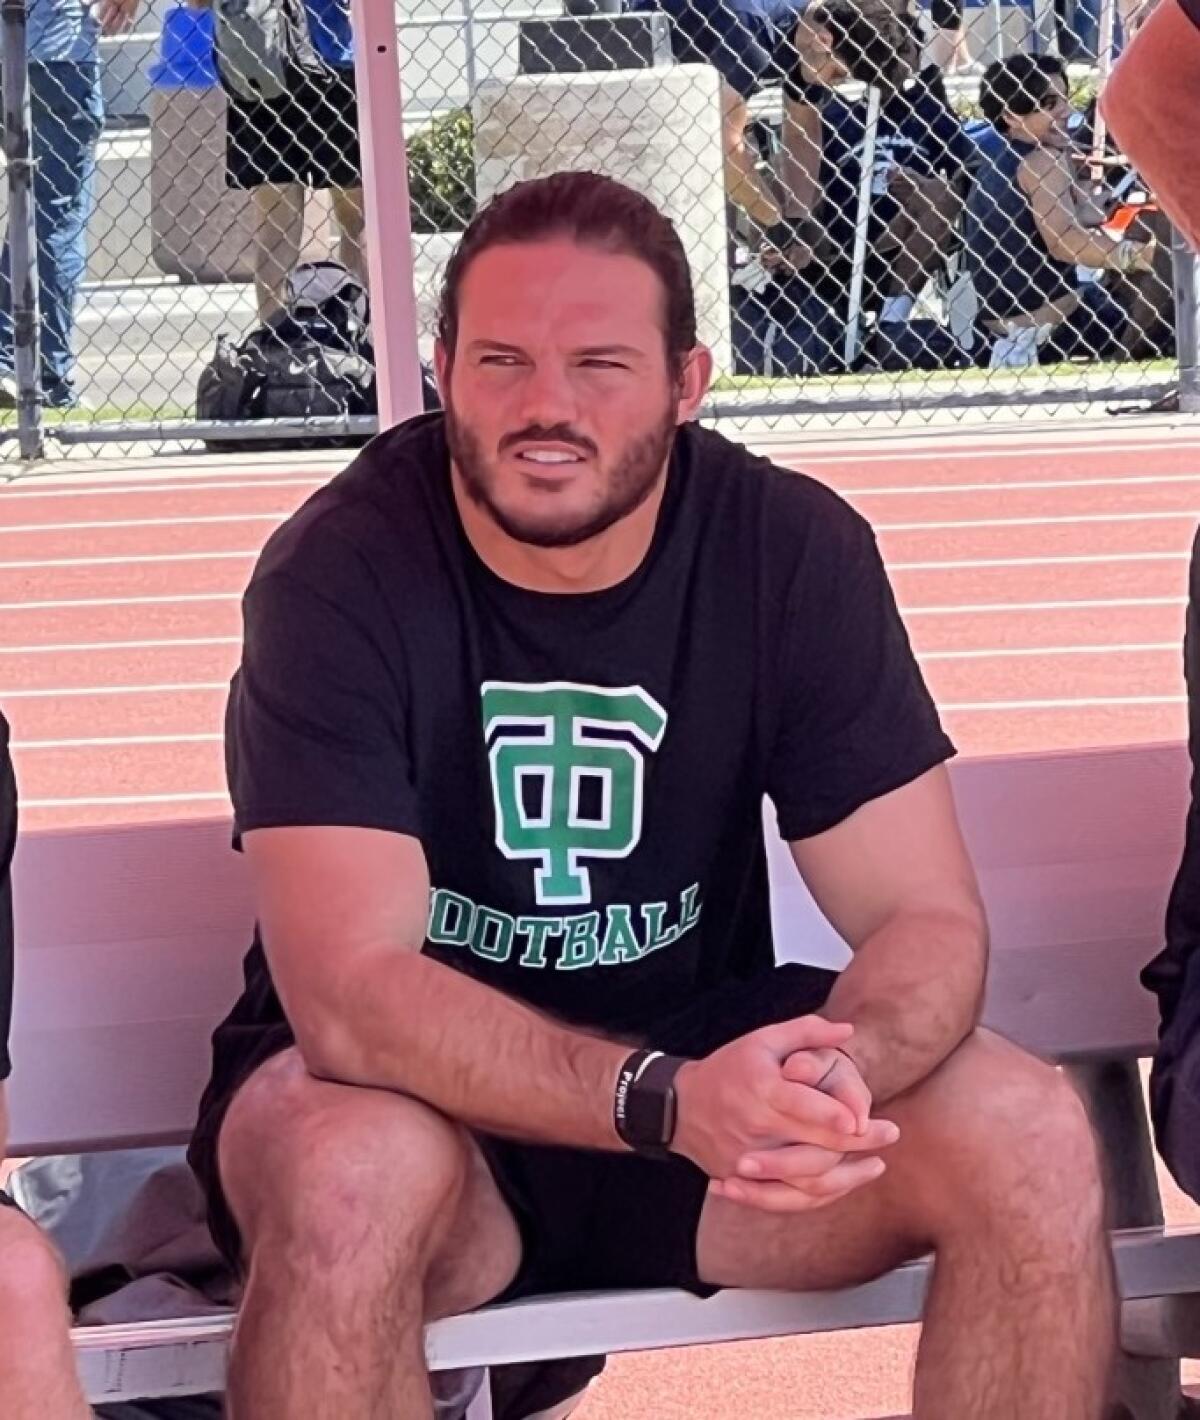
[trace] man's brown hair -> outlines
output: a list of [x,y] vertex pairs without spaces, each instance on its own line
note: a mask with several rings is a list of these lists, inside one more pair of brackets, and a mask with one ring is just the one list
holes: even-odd
[[[572,171],[521,182],[492,199],[470,222],[447,266],[440,300],[438,332],[449,357],[453,357],[458,333],[461,287],[468,268],[481,253],[497,245],[531,243],[563,236],[584,246],[638,258],[656,273],[663,288],[663,327],[668,360],[676,377],[697,340],[694,296],[688,259],[674,225],[648,198],[614,179],[587,171]],[[538,292],[530,291],[530,300],[537,300]]]

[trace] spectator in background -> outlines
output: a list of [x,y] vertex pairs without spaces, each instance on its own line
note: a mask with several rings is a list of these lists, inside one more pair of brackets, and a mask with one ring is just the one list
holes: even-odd
[[[838,0],[832,5],[812,5],[811,0],[655,0],[672,21],[673,51],[678,62],[710,64],[720,72],[727,196],[797,265],[809,260],[820,240],[819,226],[813,221],[821,157],[821,109],[831,86],[849,77],[864,46],[859,30],[872,29],[884,36],[885,45],[908,47],[917,22],[907,14],[907,0]],[[749,138],[750,98],[775,83],[783,87],[783,122],[775,182],[760,170],[759,153]],[[934,23],[951,25],[956,35],[962,18],[962,0],[937,0],[933,12]]]
[[[285,310],[287,278],[299,260],[303,243],[306,192],[328,189],[339,236],[338,259],[366,288],[365,227],[349,0],[303,0],[316,63],[291,65],[287,94],[275,100],[247,99],[228,74],[236,59],[218,49],[219,67],[228,98],[226,166],[228,186],[253,191],[255,240],[254,267],[259,319],[266,322]],[[213,0],[192,0],[206,8]]]
[[[78,1385],[69,1333],[65,1274],[50,1246],[4,1190],[0,1188],[0,1413],[8,1420],[84,1420],[91,1415]],[[7,1123],[3,1082],[9,1073],[8,1037],[13,977],[13,933],[10,871],[17,830],[17,795],[8,745],[8,725],[0,714],[0,1164],[5,1158]]]
[[1129,272],[1147,269],[1153,262],[1154,244],[1128,241],[1103,231],[1104,212],[1085,196],[1077,179],[1067,124],[1071,112],[1065,67],[1054,57],[1019,54],[994,62],[984,74],[980,96],[981,110],[1003,140],[976,173],[967,204],[966,251],[984,327],[993,338],[991,368],[1035,365],[1047,347],[1059,359],[1081,354],[1101,359],[1114,351],[1113,335],[1125,327],[1125,312],[1118,302],[1097,283],[1080,284],[1076,266]]
[[[51,408],[70,408],[78,402],[74,386],[72,343],[75,301],[87,260],[87,225],[92,212],[96,149],[104,118],[98,48],[99,36],[119,33],[131,27],[139,0],[100,0],[92,6],[84,0],[28,0],[27,15],[36,237],[40,290],[40,379],[43,402]],[[15,408],[16,395],[10,247],[6,238],[0,262],[0,408]]]
[[[918,72],[919,41],[907,21],[872,0],[822,0],[806,16],[806,23],[819,38],[814,53],[825,52],[825,62],[806,63],[805,70],[830,85],[842,77],[877,86],[881,91],[862,308],[878,315],[876,354],[886,361],[905,343],[905,328],[921,292],[950,249],[966,186],[970,144],[947,100],[939,72],[929,67]],[[849,101],[828,91],[820,107],[818,180],[809,202],[820,237],[808,250],[777,243],[763,257],[774,276],[774,286],[758,294],[759,305],[780,332],[773,350],[778,370],[797,374],[828,367],[839,358],[847,319],[868,100]]]

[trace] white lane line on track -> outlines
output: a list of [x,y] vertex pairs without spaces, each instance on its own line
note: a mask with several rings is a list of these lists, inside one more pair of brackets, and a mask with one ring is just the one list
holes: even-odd
[[1163,562],[1185,562],[1191,555],[1186,551],[1173,552],[1118,553],[1039,555],[1022,557],[909,561],[889,561],[886,568],[890,573],[898,572],[1041,566]]
[[[904,615],[986,614],[1031,611],[1107,609],[1125,607],[1170,606],[1183,607],[1187,598],[1180,596],[1139,597],[956,604],[900,605]],[[134,596],[111,598],[81,598],[16,602],[0,602],[0,613],[86,608],[188,604],[212,602],[241,602],[242,592]]]
[[[1008,558],[954,559],[887,563],[890,571],[906,571],[944,569],[951,570],[978,567],[1087,564],[1093,563],[1172,561],[1186,560],[1190,554],[1185,549],[1173,552],[1126,552],[1052,555]],[[131,555],[25,560],[0,560],[0,571],[28,570],[82,566],[183,564],[210,561],[248,560],[258,556],[260,549],[233,551]]]
[[135,747],[155,745],[172,745],[202,743],[221,743],[225,737],[220,732],[172,735],[142,735],[20,740],[14,740],[11,747],[16,751],[55,750],[82,748]]
[[1200,511],[1190,510],[1176,511],[1154,510],[1142,512],[1042,516],[1025,516],[1005,518],[965,519],[889,523],[872,522],[873,530],[878,533],[910,532],[939,530],[976,529],[1113,524],[1183,520],[1193,525],[1200,517]]
[[[1131,643],[1115,645],[1083,645],[938,651],[917,654],[922,662],[951,660],[1095,654],[1178,653],[1181,647],[1173,642],[1158,643]],[[228,681],[113,686],[0,689],[0,701],[18,698],[35,699],[40,698],[171,693],[178,692],[227,691]],[[220,734],[83,738],[37,742],[37,748],[90,744],[101,745],[156,743],[195,742],[221,739]]]
[[288,517],[293,510],[287,509],[266,512],[221,514],[133,519],[99,520],[0,526],[0,535],[18,536],[29,533],[37,534],[80,531],[91,532],[102,530],[181,527],[204,525],[266,522],[277,523]]
[[22,559],[0,560],[0,571],[92,566],[194,563],[208,561],[246,560],[255,558],[261,553],[260,549],[202,552],[189,552],[154,554],[109,555],[42,559]]
[[228,480],[210,482],[204,481],[183,481],[164,483],[145,483],[86,485],[63,488],[0,488],[0,509],[6,499],[27,500],[111,496],[127,496],[249,489],[322,487],[329,479],[312,479],[283,475],[265,475],[258,478],[246,480],[231,476]]
[[135,806],[145,804],[167,804],[201,802],[218,802],[229,803],[228,795],[224,792],[196,791],[176,793],[83,797],[43,798],[22,798],[22,809],[45,809],[58,808]]
[[85,687],[0,689],[0,702],[17,699],[28,699],[65,697],[176,693],[183,692],[196,692],[229,691],[229,681],[214,682],[189,682],[142,685]]
[[1158,706],[1186,704],[1186,694],[1168,696],[1126,696],[1015,700],[1003,701],[939,702],[938,709],[942,712],[966,712],[1056,709],[1074,709],[1116,706]]
[[[906,448],[894,450],[876,449],[852,452],[809,450],[804,448],[765,446],[764,451],[775,463],[785,458],[790,462],[805,460],[827,464],[960,461],[1028,458],[1042,456],[1050,458],[1094,454],[1108,456],[1157,452],[1178,454],[1181,450],[1179,439],[1150,442],[1123,443],[1105,439],[1094,440],[1065,442],[1055,440],[1025,444],[1007,443],[1003,445],[977,443],[946,447]],[[1183,447],[1200,454],[1200,445],[1192,443]]]
[[57,643],[21,646],[0,646],[0,655],[35,655],[51,653],[82,653],[155,649],[165,649],[179,647],[199,647],[241,644],[241,637],[185,637],[124,641],[110,641],[75,643]]
[[[1168,642],[1060,645],[958,649],[935,651],[917,651],[918,657],[921,661],[940,660],[1007,658],[1012,657],[1090,654],[1125,654],[1155,652],[1176,652],[1180,649],[1179,642]],[[51,653],[67,654],[225,645],[238,646],[242,645],[240,637],[191,638],[54,644],[26,646],[0,646],[0,655],[37,655]]]
[[96,608],[240,601],[242,592],[221,592],[217,593],[185,593],[165,595],[148,595],[108,598],[79,598],[40,600],[17,602],[0,602],[0,612],[6,613],[24,611],[56,610],[72,608]]
[[878,487],[840,487],[836,490],[844,497],[895,496],[913,496],[948,493],[953,494],[982,492],[1005,493],[1012,491],[1058,491],[1104,487],[1143,487],[1164,484],[1200,484],[1200,466],[1196,474],[1137,475],[1072,479],[1020,480],[1016,481],[1000,480],[979,483],[898,485]]
[[979,649],[961,649],[924,652],[917,650],[917,659],[922,662],[958,660],[982,660],[1004,658],[1075,655],[1102,655],[1148,653],[1164,653],[1181,654],[1182,642],[1169,641],[1152,643],[1096,644],[1035,647],[1010,647]]
[[1083,610],[1157,606],[1185,607],[1187,600],[1184,596],[1141,597],[982,603],[910,605],[901,605],[900,609],[905,617],[923,615],[967,615],[1037,611]]

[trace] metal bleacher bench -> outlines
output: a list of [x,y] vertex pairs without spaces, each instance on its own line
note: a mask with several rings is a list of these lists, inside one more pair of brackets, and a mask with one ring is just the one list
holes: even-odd
[[[1178,1357],[1200,1353],[1200,1230],[1164,1230],[1137,1064],[1153,1047],[1156,1018],[1137,973],[1159,942],[1165,899],[1181,848],[1189,769],[1183,745],[967,759],[952,768],[959,809],[988,905],[994,940],[986,1017],[991,1025],[1066,1065],[1088,1097],[1109,1167],[1115,1247],[1124,1298],[1121,1396],[1133,1420],[1166,1420],[1181,1413]],[[223,820],[28,833],[17,859],[18,1005],[14,1041],[18,1070],[11,1083],[12,1153],[33,1154],[177,1142],[186,1136],[207,1069],[209,1032],[236,995],[253,913],[246,878]],[[725,1291],[706,1301],[667,1290],[536,1299],[441,1321],[428,1329],[428,1361],[436,1369],[885,1325],[917,1320],[929,1267],[920,1261],[853,1290],[808,1294]],[[75,1330],[78,1359],[89,1397],[97,1401],[221,1390],[232,1315]],[[838,947],[772,832],[773,907],[782,955],[829,960]],[[488,1416],[487,1399],[479,1399],[470,1420]]]

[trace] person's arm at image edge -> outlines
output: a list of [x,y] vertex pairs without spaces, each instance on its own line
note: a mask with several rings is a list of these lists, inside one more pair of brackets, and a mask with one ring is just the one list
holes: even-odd
[[1152,247],[1148,244],[1127,242],[1096,227],[1083,226],[1076,208],[1074,184],[1070,173],[1060,155],[1044,150],[1035,150],[1022,164],[1018,174],[1018,181],[1029,200],[1038,230],[1051,256],[1057,260],[1098,269],[1127,269],[1134,264],[1143,264],[1151,259]]
[[572,1030],[422,954],[430,885],[421,845],[412,836],[373,829],[341,827],[291,827],[247,831],[243,841],[255,888],[261,929],[273,976],[307,1067],[317,1077],[411,1094],[473,1128],[532,1141],[590,1148],[620,1148],[611,1118],[617,1073],[632,1049]]
[[1153,192],[1155,199],[1193,246],[1200,250],[1200,170],[1196,163],[1196,137],[1200,124],[1200,4],[1195,0],[1165,0],[1144,23],[1114,69],[1100,100],[1101,110],[1115,138]]
[[853,959],[839,977],[822,1014],[855,1028],[845,1049],[858,1066],[877,1105],[925,1079],[965,1038],[979,1021],[987,957],[987,926],[973,871],[957,823],[948,774],[941,766],[866,804],[839,825],[816,837],[791,843],[792,854],[816,902],[853,951]]

